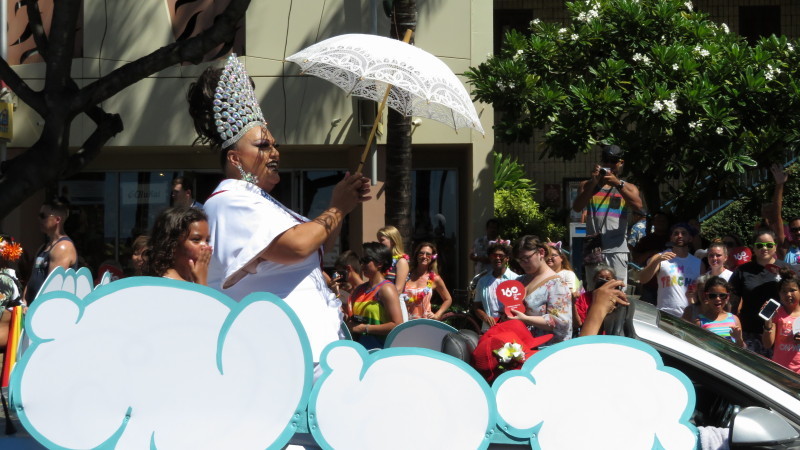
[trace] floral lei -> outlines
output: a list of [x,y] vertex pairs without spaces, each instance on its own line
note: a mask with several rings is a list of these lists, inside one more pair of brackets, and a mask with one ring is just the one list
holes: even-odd
[[407,295],[405,299],[408,304],[412,305],[416,303],[421,302],[428,293],[432,292],[435,284],[435,273],[431,272],[428,272],[428,279],[424,288],[417,292],[413,296]]

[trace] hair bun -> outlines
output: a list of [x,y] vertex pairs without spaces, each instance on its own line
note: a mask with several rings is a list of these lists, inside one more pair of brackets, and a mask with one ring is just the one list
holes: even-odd
[[788,268],[782,267],[779,270],[778,274],[783,282],[783,280],[795,279],[798,277],[797,276],[794,270]]

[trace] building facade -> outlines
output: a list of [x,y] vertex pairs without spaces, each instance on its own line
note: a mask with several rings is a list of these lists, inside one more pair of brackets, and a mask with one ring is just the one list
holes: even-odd
[[[379,0],[305,0],[253,0],[233,45],[256,84],[256,94],[280,148],[282,180],[274,194],[291,208],[313,218],[326,206],[333,186],[347,170],[355,170],[374,116],[374,103],[353,98],[326,81],[299,74],[299,68],[284,58],[326,38],[347,33],[388,35],[390,23]],[[16,236],[31,253],[44,239],[35,225],[38,207],[47,196],[62,195],[70,199],[73,213],[66,226],[86,264],[94,271],[107,259],[128,265],[132,239],[148,231],[156,215],[169,204],[172,178],[188,171],[196,175],[197,200],[204,201],[221,177],[218,157],[204,147],[192,145],[195,137],[185,98],[188,86],[208,65],[220,65],[220,58],[199,65],[176,65],[138,82],[102,104],[106,112],[121,114],[126,129],[107,143],[100,156],[80,174],[36,194],[3,221],[3,230]],[[466,258],[475,235],[482,234],[485,222],[492,214],[491,160],[493,111],[489,105],[476,104],[486,136],[464,129],[458,131],[425,118],[413,130],[413,224],[415,240],[434,240],[439,245],[450,288],[465,284],[473,265]],[[189,2],[171,0],[131,1],[84,0],[72,77],[82,86],[163,46],[198,33],[227,4],[225,0]],[[441,58],[457,75],[482,62],[492,50],[492,4],[486,1],[446,2],[438,0],[419,0],[415,45]],[[350,215],[337,250],[325,256],[329,265],[341,249],[350,248],[359,251],[361,242],[375,240],[376,230],[384,225],[385,177],[385,122],[379,130],[377,157],[367,163],[365,174],[373,179],[373,199]],[[14,138],[9,144],[9,157],[13,157],[35,141],[41,129],[41,119],[22,103],[16,104]],[[20,51],[14,68],[34,89],[43,86],[43,64]],[[78,148],[95,127],[84,115],[74,121],[70,144]],[[13,2],[9,2],[9,43],[18,40],[13,22],[18,19]],[[46,5],[41,6],[47,24]]]

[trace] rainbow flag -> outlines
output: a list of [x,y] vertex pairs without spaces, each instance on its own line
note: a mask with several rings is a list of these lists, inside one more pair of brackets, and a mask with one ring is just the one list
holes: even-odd
[[4,387],[8,387],[10,374],[13,367],[16,362],[23,325],[23,315],[22,306],[14,306],[11,311],[11,319],[9,325],[8,338],[3,365],[1,382],[0,386]]

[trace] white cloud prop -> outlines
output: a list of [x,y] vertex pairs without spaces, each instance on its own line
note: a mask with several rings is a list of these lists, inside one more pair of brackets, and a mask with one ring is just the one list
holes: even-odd
[[356,449],[478,449],[487,447],[494,428],[495,408],[492,393],[487,384],[475,371],[462,361],[428,349],[396,348],[386,349],[370,354],[357,344],[341,341],[328,346],[322,356],[323,375],[314,387],[309,404],[309,425],[317,443],[324,448],[341,450]]
[[613,336],[595,336],[571,340],[548,348],[531,357],[520,371],[505,372],[494,384],[500,428],[515,437],[530,438],[533,446],[544,450],[590,448],[596,450],[647,449],[661,446],[666,449],[695,449],[697,431],[688,421],[695,404],[695,394],[689,380],[677,370],[664,366],[660,356],[652,348],[636,340]]
[[207,287],[161,278],[138,277],[117,281],[91,291],[91,277],[82,272],[62,271],[50,277],[28,313],[26,328],[33,343],[13,371],[11,385],[14,405],[27,431],[49,448],[93,448],[101,445],[117,448],[221,448],[252,449],[284,445],[293,434],[307,403],[312,371],[308,340],[295,314],[273,294],[255,293],[239,303]]

